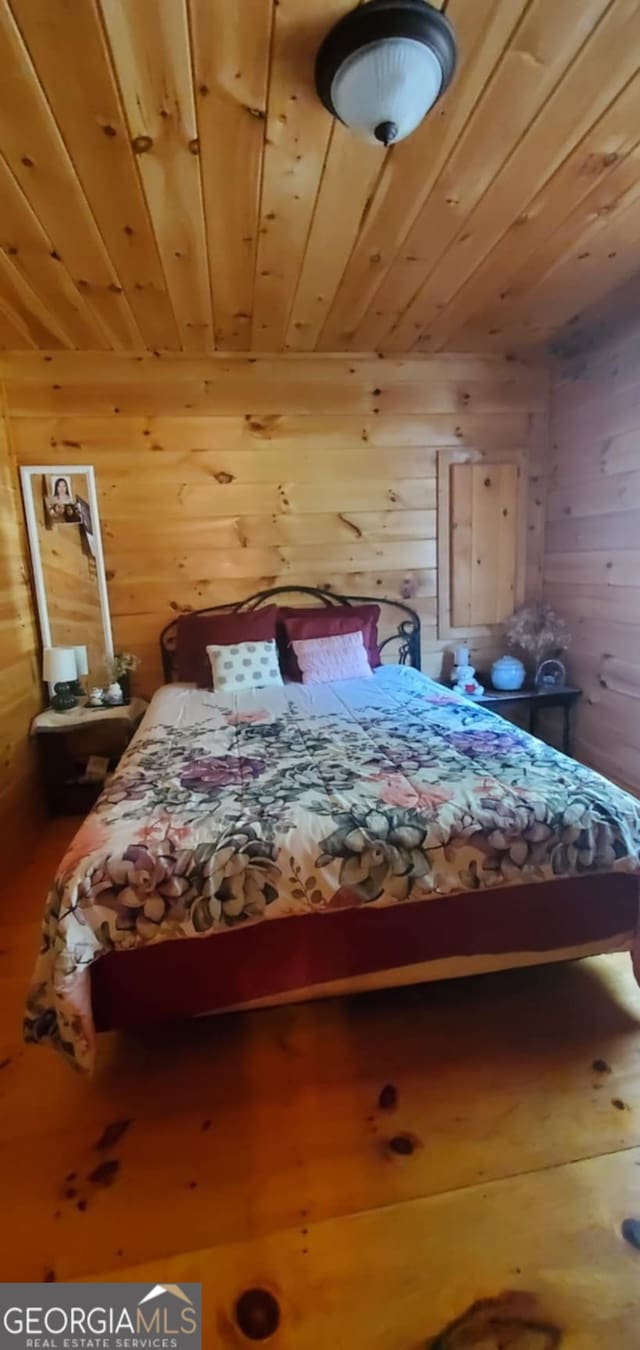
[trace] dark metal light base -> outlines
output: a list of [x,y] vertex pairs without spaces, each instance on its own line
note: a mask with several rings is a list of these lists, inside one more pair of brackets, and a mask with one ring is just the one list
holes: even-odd
[[[392,38],[409,38],[422,43],[432,49],[442,67],[442,83],[438,98],[442,95],[451,82],[456,67],[457,51],[454,29],[444,15],[425,0],[369,0],[344,16],[329,32],[322,43],[316,58],[315,75],[317,92],[324,105],[334,117],[338,117],[331,95],[332,84],[338,70],[349,57],[362,48],[374,42]],[[383,122],[375,131],[376,136],[384,144],[390,144],[396,137],[379,135],[378,131],[393,124]]]
[[61,712],[70,711],[77,706],[77,699],[73,691],[71,682],[57,682],[54,687],[54,693],[51,699],[51,707],[56,711]]

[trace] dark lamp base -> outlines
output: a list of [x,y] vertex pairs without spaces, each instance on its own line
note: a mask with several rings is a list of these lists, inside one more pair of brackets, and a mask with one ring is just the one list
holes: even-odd
[[73,683],[61,682],[55,684],[54,689],[54,693],[51,699],[51,705],[54,710],[61,712],[70,711],[77,706],[77,698],[73,688]]

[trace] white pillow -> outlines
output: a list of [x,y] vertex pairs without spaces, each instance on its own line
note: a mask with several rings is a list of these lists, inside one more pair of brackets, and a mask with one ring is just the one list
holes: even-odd
[[275,640],[242,642],[228,645],[207,645],[206,650],[211,667],[214,691],[234,692],[284,684],[279,667],[277,650]]
[[347,633],[292,641],[292,647],[301,671],[303,684],[316,683],[325,683],[337,680],[373,677],[364,643],[362,631]]

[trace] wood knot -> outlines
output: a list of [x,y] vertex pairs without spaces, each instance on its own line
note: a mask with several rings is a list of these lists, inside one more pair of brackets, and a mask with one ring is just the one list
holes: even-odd
[[[130,1127],[132,1123],[130,1117],[112,1122],[106,1125],[101,1135],[94,1145],[95,1150],[112,1150]],[[73,1179],[69,1176],[67,1180]]]
[[390,1138],[388,1146],[390,1151],[399,1156],[409,1156],[413,1154],[419,1142],[414,1135],[403,1133]]
[[108,1159],[97,1165],[88,1175],[87,1180],[94,1185],[102,1187],[109,1187],[115,1182],[120,1168],[120,1161],[117,1159]]
[[191,154],[198,156],[200,152],[200,146],[198,137],[193,137],[188,143],[188,148]]
[[603,1059],[594,1059],[592,1063],[592,1068],[596,1073],[603,1074],[611,1073],[611,1069],[608,1063]]
[[271,1292],[261,1288],[252,1288],[241,1294],[236,1302],[234,1311],[237,1324],[242,1333],[250,1340],[263,1341],[271,1337],[280,1325],[280,1308],[277,1300]]
[[116,129],[110,124],[106,124],[102,126],[103,133],[109,138],[114,138],[117,134]]
[[391,1110],[396,1107],[398,1098],[397,1089],[394,1084],[388,1083],[381,1089],[378,1100],[378,1107],[382,1110]]
[[134,153],[141,154],[148,152],[152,148],[153,142],[152,138],[148,135],[141,134],[133,138],[131,143]]
[[429,1350],[463,1350],[463,1347],[481,1346],[497,1350],[501,1346],[526,1350],[554,1350],[562,1344],[563,1336],[561,1328],[540,1315],[535,1295],[518,1291],[508,1291],[496,1297],[480,1299],[427,1343]]

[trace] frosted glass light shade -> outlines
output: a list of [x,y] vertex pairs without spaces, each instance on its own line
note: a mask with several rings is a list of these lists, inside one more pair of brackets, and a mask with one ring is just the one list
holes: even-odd
[[76,669],[75,679],[88,674],[88,662],[87,647],[84,645],[75,645],[74,650]]
[[396,37],[373,42],[356,51],[344,61],[335,74],[331,87],[331,100],[337,116],[352,130],[375,143],[384,139],[375,130],[387,124],[395,129],[389,138],[393,143],[403,139],[416,129],[437,99],[443,84],[443,70],[435,52],[423,43],[412,38]]
[[43,679],[45,683],[53,685],[57,683],[66,683],[75,681],[77,677],[76,672],[76,664],[75,649],[71,647],[50,647],[43,650]]
[[412,133],[453,80],[457,59],[457,44],[453,27],[441,10],[427,0],[367,0],[342,16],[325,37],[316,56],[315,77],[318,96],[331,114],[360,136],[387,147]]

